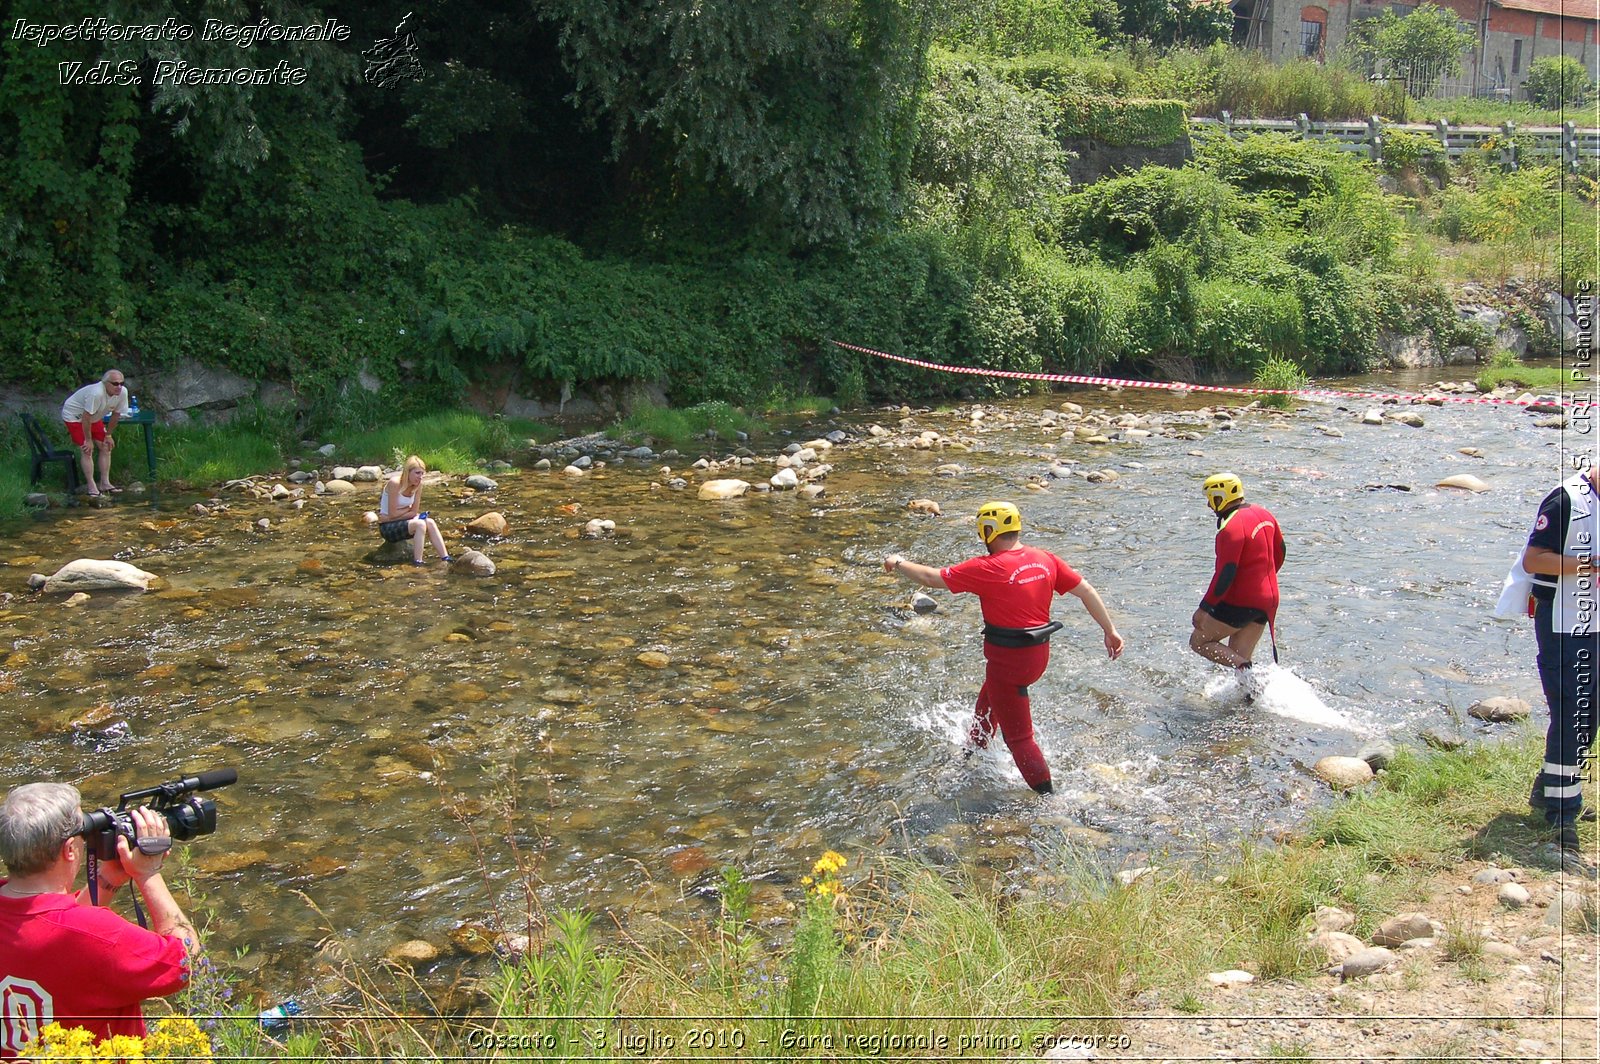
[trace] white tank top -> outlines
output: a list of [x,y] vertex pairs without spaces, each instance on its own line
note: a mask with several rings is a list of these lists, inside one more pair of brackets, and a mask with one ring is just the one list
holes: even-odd
[[[390,517],[389,504],[389,497],[386,485],[380,497],[379,517]],[[399,506],[403,509],[408,509],[413,504],[415,496],[407,496],[401,493],[397,499]]]

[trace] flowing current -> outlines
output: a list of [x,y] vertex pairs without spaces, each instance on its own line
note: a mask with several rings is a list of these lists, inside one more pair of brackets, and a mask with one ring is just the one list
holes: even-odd
[[[1541,711],[1529,624],[1493,621],[1489,611],[1538,501],[1560,478],[1564,450],[1584,441],[1514,406],[1419,406],[1425,426],[1358,424],[1370,402],[1304,404],[1284,415],[1194,396],[1080,391],[944,412],[863,411],[751,440],[758,464],[726,475],[765,481],[781,448],[842,427],[854,440],[821,456],[834,467],[815,501],[785,491],[717,503],[662,487],[661,462],[616,462],[579,480],[529,468],[501,475],[491,498],[452,482],[427,488],[427,504],[458,551],[464,521],[496,509],[510,522],[506,537],[483,546],[499,570],[485,579],[369,562],[377,484],[301,509],[230,494],[225,515],[196,516],[193,496],[52,511],[3,531],[0,572],[14,596],[0,608],[0,724],[9,736],[1,786],[48,778],[76,782],[89,805],[114,804],[117,793],[220,765],[238,768],[215,834],[183,845],[196,889],[216,911],[208,942],[249,952],[239,964],[270,992],[294,992],[316,976],[319,943],[331,937],[365,959],[417,938],[439,947],[438,977],[464,963],[462,926],[519,927],[531,904],[604,912],[624,927],[711,912],[719,867],[732,864],[756,881],[757,911],[780,912],[819,853],[901,852],[937,863],[963,861],[1017,882],[1067,844],[1115,868],[1274,833],[1330,799],[1308,766],[1379,738],[1408,743],[1426,728],[1475,732],[1465,710],[1484,696],[1519,694]],[[982,671],[977,601],[938,593],[938,612],[913,613],[910,585],[880,571],[886,552],[944,566],[979,551],[971,513],[995,496],[1022,507],[1027,541],[1061,554],[1099,589],[1128,643],[1121,661],[1107,662],[1097,628],[1072,597],[1058,601],[1050,671],[1032,689],[1035,726],[1058,792],[1042,799],[1024,787],[1003,745],[964,761],[959,746]],[[1228,468],[1280,519],[1288,543],[1275,665],[1256,704],[1243,705],[1229,676],[1187,650],[1188,620],[1211,573],[1214,523],[1198,488],[1205,475]],[[96,595],[79,607],[23,592],[25,577],[82,557],[121,558],[164,577],[160,591]],[[1062,403],[1149,418],[1152,435],[1101,445],[1063,439],[1039,414]],[[917,450],[904,444],[925,429],[971,447]],[[1438,372],[1347,385],[1420,390]],[[1482,494],[1434,486],[1464,472],[1489,484]],[[1050,477],[1059,461],[1116,478]],[[589,518],[614,520],[613,536],[582,538]],[[914,497],[938,501],[943,518],[908,511]],[[866,429],[888,427],[899,446],[879,446]]]

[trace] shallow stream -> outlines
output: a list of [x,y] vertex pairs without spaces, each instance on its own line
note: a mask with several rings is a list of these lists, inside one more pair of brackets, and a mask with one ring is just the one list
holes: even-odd
[[[507,537],[484,546],[499,572],[482,579],[366,560],[377,536],[361,520],[377,491],[313,500],[302,510],[232,495],[225,515],[198,517],[193,496],[54,511],[2,531],[0,583],[18,594],[0,608],[0,726],[11,736],[0,786],[51,777],[77,782],[89,803],[211,766],[236,766],[241,782],[217,793],[219,831],[186,847],[216,914],[210,937],[277,993],[312,977],[320,941],[330,933],[369,959],[413,938],[436,944],[446,969],[461,924],[518,924],[530,876],[543,904],[610,912],[620,923],[709,912],[720,865],[735,864],[757,882],[757,911],[780,914],[820,852],[900,851],[934,862],[966,861],[1019,880],[1067,843],[1101,855],[1108,870],[1280,830],[1329,798],[1307,766],[1380,737],[1405,742],[1426,728],[1473,730],[1464,711],[1483,696],[1519,694],[1541,711],[1529,627],[1489,617],[1503,572],[1576,437],[1511,406],[1421,406],[1425,427],[1357,425],[1367,400],[1217,418],[1206,396],[1082,391],[970,408],[912,417],[912,426],[971,441],[972,449],[910,450],[896,411],[865,411],[749,442],[762,460],[744,478],[765,480],[781,447],[842,427],[856,439],[822,456],[835,467],[814,502],[783,492],[717,503],[661,488],[660,462],[617,462],[578,481],[531,469],[501,474],[492,500],[450,482],[426,490],[455,550],[462,523],[492,508],[509,520]],[[1035,725],[1059,792],[1043,800],[1024,788],[1003,747],[963,762],[958,745],[982,669],[977,601],[941,594],[938,613],[914,615],[908,585],[880,571],[884,553],[945,565],[977,552],[971,512],[990,496],[1019,502],[1030,542],[1062,554],[1101,591],[1128,642],[1123,660],[1107,663],[1097,629],[1072,598],[1061,602],[1051,670],[1033,689]],[[1242,706],[1222,672],[1187,651],[1188,619],[1210,575],[1214,526],[1198,485],[1227,467],[1282,521],[1288,543],[1278,641],[1282,665],[1259,704]],[[77,609],[21,591],[26,577],[80,557],[117,557],[163,576],[164,590],[96,596]],[[1037,414],[1063,402],[1152,418],[1152,436],[1108,445],[1062,442]],[[1119,474],[1113,482],[1048,478],[1053,458]],[[1440,375],[1433,372],[1339,384],[1407,392]],[[1433,486],[1460,472],[1490,484],[1482,495]],[[585,521],[615,520],[614,537],[582,539]],[[939,501],[944,518],[908,512],[913,497]],[[881,447],[865,431],[877,422],[901,444]]]

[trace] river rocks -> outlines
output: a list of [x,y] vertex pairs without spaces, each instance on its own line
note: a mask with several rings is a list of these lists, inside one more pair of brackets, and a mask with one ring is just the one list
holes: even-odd
[[99,590],[147,590],[159,584],[160,578],[127,563],[111,560],[80,559],[69,563],[44,580],[41,588],[46,594]]
[[497,571],[494,562],[480,551],[469,549],[451,557],[450,572],[473,576],[492,576]]
[[88,602],[91,600],[91,596],[84,592],[79,591],[72,594],[61,604],[65,607],[76,607]]
[[1215,972],[1207,974],[1207,980],[1211,985],[1222,988],[1228,988],[1251,984],[1255,979],[1254,974],[1241,970],[1235,969],[1219,972]]
[[1374,739],[1365,744],[1358,752],[1356,756],[1366,762],[1376,772],[1386,768],[1395,755],[1396,751],[1392,743],[1384,739]]
[[1490,867],[1481,870],[1472,876],[1471,883],[1475,885],[1496,885],[1516,881],[1517,873],[1511,870]]
[[1491,723],[1508,723],[1526,719],[1531,711],[1531,706],[1524,700],[1510,696],[1497,696],[1479,701],[1469,708],[1468,713],[1471,717]]
[[1350,913],[1335,906],[1322,906],[1312,913],[1313,925],[1320,931],[1345,931],[1355,923],[1355,917]]
[[938,603],[932,596],[920,591],[912,593],[911,608],[918,614],[925,614],[934,612],[938,610]]
[[359,471],[357,467],[339,465],[333,467],[330,473],[330,479],[337,480],[352,481],[356,478]]
[[355,485],[346,479],[334,479],[321,483],[327,494],[336,495],[344,495],[356,491]]
[[1490,486],[1479,478],[1469,474],[1458,474],[1445,478],[1437,483],[1435,487],[1460,489],[1478,493],[1490,491]]
[[1348,956],[1339,967],[1338,973],[1342,982],[1371,976],[1386,968],[1397,960],[1398,956],[1389,949],[1382,947],[1373,947]]
[[421,939],[404,942],[392,947],[385,954],[386,958],[395,964],[409,966],[417,966],[431,963],[440,957],[440,949],[431,943]]
[[1372,780],[1374,774],[1370,765],[1361,758],[1335,755],[1325,757],[1317,761],[1313,767],[1313,772],[1321,779],[1337,790],[1347,790],[1361,786]]
[[1431,726],[1424,729],[1419,733],[1419,737],[1426,746],[1434,749],[1447,751],[1459,749],[1466,744],[1466,737],[1457,730]]
[[782,468],[768,480],[771,487],[778,490],[791,490],[799,487],[799,479],[793,468]]
[[42,493],[30,493],[24,496],[24,505],[31,508],[48,508],[51,503],[50,497],[46,494]]
[[1388,420],[1410,427],[1423,428],[1425,423],[1422,415],[1412,411],[1402,411],[1389,414]]
[[1366,949],[1367,945],[1360,938],[1342,931],[1327,930],[1314,933],[1308,936],[1307,943],[1308,947],[1322,954],[1326,966],[1340,965],[1350,957]]
[[658,651],[644,651],[637,655],[635,659],[639,664],[651,669],[665,669],[671,664],[670,657],[665,653]]
[[912,499],[907,504],[907,509],[914,513],[937,516],[943,515],[940,504],[933,500],[924,498]]
[[1497,902],[1508,909],[1519,909],[1529,904],[1531,900],[1530,892],[1521,884],[1513,882],[1506,882],[1501,885],[1497,892]]
[[751,486],[747,481],[736,479],[721,479],[708,481],[702,484],[698,490],[698,498],[702,500],[721,501],[742,497],[750,490]]
[[1384,424],[1384,419],[1382,409],[1373,408],[1366,411],[1359,420],[1359,423],[1365,425],[1380,426]]
[[1371,940],[1374,946],[1399,946],[1414,939],[1433,937],[1435,930],[1432,922],[1425,914],[1414,912],[1399,914],[1383,922],[1372,936]]
[[812,500],[820,497],[825,494],[826,489],[823,485],[815,483],[802,485],[798,490],[798,494],[802,499]]
[[474,536],[492,538],[503,537],[509,527],[503,513],[491,511],[483,514],[471,521],[466,527],[466,534]]
[[356,470],[351,479],[356,482],[375,482],[383,480],[383,471],[380,466],[361,466]]
[[492,479],[482,474],[475,474],[466,478],[465,485],[473,490],[481,492],[492,492],[498,488],[498,483]]
[[615,531],[616,525],[613,520],[596,518],[590,520],[586,523],[582,534],[584,538],[597,539],[609,535]]
[[1553,415],[1537,419],[1532,423],[1534,428],[1549,429],[1566,429],[1569,421],[1565,415]]

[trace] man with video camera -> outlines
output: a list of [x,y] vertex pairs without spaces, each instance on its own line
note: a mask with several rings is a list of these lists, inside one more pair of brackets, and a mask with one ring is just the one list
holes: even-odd
[[[142,1000],[171,994],[188,985],[191,961],[202,951],[197,933],[172,896],[160,873],[172,833],[167,817],[144,807],[130,810],[137,846],[123,834],[115,838],[117,860],[99,860],[95,901],[88,887],[73,891],[86,860],[85,819],[77,788],[61,783],[31,783],[13,789],[0,807],[0,854],[10,878],[0,880],[0,1059],[11,1059],[50,1022],[84,1027],[102,1040],[118,1034],[145,1035]],[[105,906],[131,880],[149,912],[149,929],[135,925]]]

